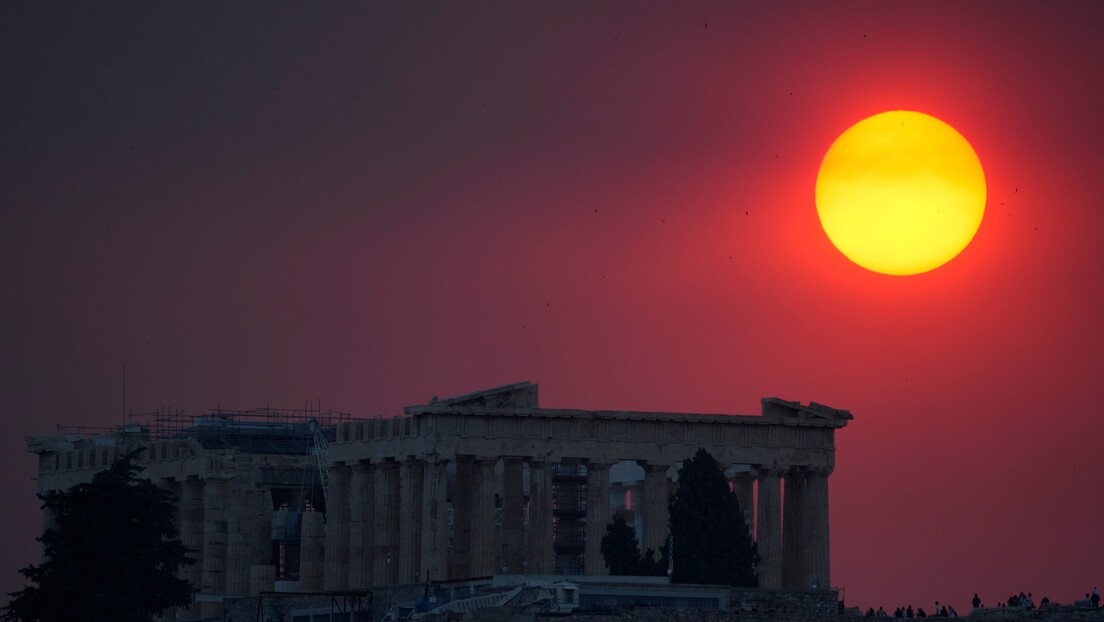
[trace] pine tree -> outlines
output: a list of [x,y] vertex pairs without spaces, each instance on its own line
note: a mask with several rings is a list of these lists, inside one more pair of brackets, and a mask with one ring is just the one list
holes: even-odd
[[641,564],[641,555],[637,544],[635,528],[627,524],[622,515],[614,515],[612,522],[607,525],[607,534],[602,538],[600,550],[610,574],[617,576],[630,576],[638,574]]
[[657,552],[653,549],[647,549],[641,561],[640,570],[638,574],[641,576],[667,576],[669,563],[669,557],[668,559],[670,538],[669,537],[659,552],[659,558],[656,559]]
[[179,539],[174,519],[176,508],[172,494],[137,476],[142,468],[133,463],[137,450],[120,458],[108,469],[96,474],[90,483],[82,483],[68,490],[39,496],[45,509],[55,515],[55,526],[46,530],[40,540],[44,545],[47,561],[19,570],[33,585],[11,594],[12,598],[0,617],[5,621],[33,622],[63,620],[130,622],[147,622],[170,607],[188,605],[194,588],[176,575],[181,566],[194,563]]
[[669,500],[669,513],[673,540],[672,544],[674,565],[672,579],[676,583],[724,584],[742,587],[758,587],[757,565],[760,560],[735,494],[730,488],[721,468],[715,459],[705,449],[700,449],[692,459],[685,460],[680,470],[678,492]]
[[600,550],[611,575],[620,576],[666,576],[668,563],[666,544],[660,551],[660,558],[656,560],[656,551],[649,548],[642,557],[638,546],[635,527],[627,524],[622,515],[615,515],[611,523],[607,525],[607,532],[601,542]]

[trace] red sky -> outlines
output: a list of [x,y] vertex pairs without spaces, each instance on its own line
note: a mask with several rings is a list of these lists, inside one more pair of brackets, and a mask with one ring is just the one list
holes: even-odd
[[[126,361],[128,409],[299,406],[310,400],[359,416],[396,415],[404,405],[519,380],[539,381],[545,406],[755,414],[764,395],[850,408],[856,419],[837,435],[837,467],[831,481],[832,579],[854,606],[928,606],[937,599],[965,610],[975,590],[988,603],[1022,590],[1068,603],[1104,580],[1102,422],[1097,397],[1104,369],[1103,212],[1104,5],[1097,3],[726,3],[664,6],[504,2],[433,5],[411,3],[342,9],[281,5],[245,8],[217,3],[119,7],[4,4],[0,9],[0,211],[0,379],[5,548],[0,553],[0,591],[19,588],[18,568],[38,559],[35,464],[22,439],[69,425],[114,425],[122,419],[122,366]],[[974,145],[986,172],[990,200],[974,243],[945,267],[916,277],[883,277],[852,265],[829,244],[816,218],[812,189],[820,159],[838,133],[865,117],[892,108],[924,111],[953,125]]]

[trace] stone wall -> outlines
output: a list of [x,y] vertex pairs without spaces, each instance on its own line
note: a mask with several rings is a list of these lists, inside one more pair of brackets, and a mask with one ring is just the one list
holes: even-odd
[[792,614],[804,617],[801,619],[819,619],[827,617],[838,617],[839,609],[838,601],[839,593],[835,590],[781,590],[738,588],[733,588],[729,610],[747,615],[754,614],[765,614],[783,616],[768,619],[785,619]]
[[[1104,622],[1104,608],[1092,609],[1084,606],[1062,605],[1049,605],[1044,607],[1027,610],[1015,608],[1000,608],[988,607],[960,613],[961,618],[976,622],[1018,622],[1035,621],[1050,622],[1089,621]],[[848,610],[847,615],[839,617],[840,622],[857,622],[861,620],[870,620],[854,610]],[[891,622],[896,619],[892,617],[881,619]],[[936,617],[936,621],[945,619]]]
[[[824,617],[795,611],[787,612],[769,612],[721,611],[636,607],[626,607],[607,614],[581,614],[559,617],[555,619],[574,622],[821,622],[840,619],[838,615]],[[517,612],[503,608],[496,610],[481,610],[466,618],[458,617],[453,619],[475,622],[539,622],[547,618]],[[443,619],[433,622],[445,622]]]
[[1016,622],[1030,620],[1040,620],[1046,622],[1061,622],[1079,620],[1085,620],[1104,621],[1104,609],[1093,609],[1068,605],[1049,605],[1045,607],[1028,610],[1009,608],[983,608],[975,610],[967,617],[971,620],[977,622]]
[[[352,590],[312,594],[284,593],[265,593],[262,601],[257,595],[225,599],[224,622],[291,622],[296,611],[309,610],[328,612],[331,608],[335,612],[363,612],[353,618],[355,622],[379,621],[392,605],[402,602],[411,602],[421,596],[424,588],[422,584],[378,587],[371,590]],[[259,606],[263,611],[258,615]]]
[[[805,600],[798,592],[780,595],[782,600],[775,603],[789,601],[793,607],[776,609],[715,611],[633,607],[622,608],[607,614],[582,614],[562,617],[557,619],[574,622],[805,622],[822,622],[830,620],[838,622],[856,622],[870,619],[851,613],[840,615],[833,609],[830,613],[826,606],[818,600]],[[1030,611],[990,608],[976,610],[962,618],[975,622],[1019,622],[1031,620],[1050,622],[1083,621],[1104,622],[1104,609],[1088,609],[1081,607],[1055,605]],[[538,622],[545,619],[506,608],[494,610],[482,610],[466,617],[456,616],[455,620],[468,620],[472,622]],[[800,610],[804,606],[812,607],[812,610]],[[443,618],[432,622],[446,622]],[[891,617],[882,620],[897,620]]]

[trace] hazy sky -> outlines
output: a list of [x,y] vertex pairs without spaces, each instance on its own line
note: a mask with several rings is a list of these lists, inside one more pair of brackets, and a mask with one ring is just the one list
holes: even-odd
[[[122,421],[124,360],[128,409],[299,406],[310,400],[359,416],[396,415],[404,405],[520,380],[538,381],[544,406],[757,414],[761,397],[770,395],[851,409],[856,419],[837,435],[837,467],[830,484],[833,582],[853,605],[930,606],[936,598],[965,610],[975,590],[987,604],[1021,590],[1067,602],[1104,582],[1102,417],[1104,202],[1104,4],[1027,2],[614,4],[610,3],[379,3],[351,8],[306,4],[142,3],[123,5],[0,4],[0,374],[3,513],[0,591],[19,588],[18,568],[38,559],[35,463],[23,440],[63,424],[105,426]],[[817,220],[812,191],[820,159],[839,133],[866,116],[889,109],[918,109],[952,124],[974,145],[986,173],[989,196],[985,218],[972,245],[943,268],[915,277],[878,276],[850,263],[830,245]]]

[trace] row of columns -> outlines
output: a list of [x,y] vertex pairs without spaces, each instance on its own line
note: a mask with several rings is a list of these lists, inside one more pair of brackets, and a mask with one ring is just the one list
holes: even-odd
[[[372,464],[360,463],[349,466],[338,465],[331,468],[326,524],[324,589],[331,590],[400,583],[413,583],[424,579],[427,571],[432,577],[443,578],[447,551],[447,506],[445,472],[446,463],[411,460],[401,462],[387,460]],[[471,531],[471,516],[465,525],[456,525],[457,530]]]
[[[828,471],[796,469],[784,473],[765,471],[754,474],[738,475],[733,481],[733,487],[746,517],[750,517],[750,507],[755,507],[755,531],[760,559],[758,570],[760,586],[769,588],[826,589],[831,585],[829,552]],[[757,482],[758,492],[756,503],[752,503],[752,481]]]
[[[524,491],[524,457],[502,458],[502,527],[495,529],[495,460],[460,455],[455,461],[453,546],[450,556],[447,538],[447,462],[438,460],[385,461],[331,467],[327,514],[304,513],[300,557],[300,587],[304,590],[331,590],[423,581],[433,579],[496,575],[496,560],[510,573],[551,574],[553,569],[552,465],[529,460],[530,490]],[[731,483],[749,522],[753,513],[760,558],[760,586],[806,589],[830,587],[827,472],[802,469],[781,472],[766,470],[737,474]],[[185,479],[180,484],[179,534],[185,547],[201,552],[200,563],[182,568],[182,576],[206,593],[246,593],[262,577],[247,563],[245,551],[268,537],[268,524],[251,534],[243,506],[256,504],[237,498],[230,504],[228,478]],[[587,503],[584,566],[585,574],[607,573],[599,545],[611,518],[609,464],[591,462],[587,464]],[[660,549],[667,539],[667,465],[645,464],[641,504],[643,549]],[[218,603],[200,603],[200,615],[217,615]],[[524,499],[527,491],[530,501],[528,534],[524,522]]]
[[461,455],[455,460],[453,546],[451,557],[447,548],[447,462],[414,460],[336,465],[331,468],[325,561],[325,590],[388,584],[418,582],[430,578],[442,579],[448,576],[488,576],[497,573],[496,562],[500,557],[509,572],[552,573],[552,522],[550,469],[540,463],[530,463],[530,536],[526,540],[524,524],[523,458],[508,457],[503,460],[503,525],[501,538],[496,538],[496,530],[485,526],[494,525],[496,506],[495,460]]
[[[502,457],[502,530],[495,528],[496,486],[495,469],[498,458],[484,459],[473,456],[456,456],[453,507],[453,544],[450,556],[447,544],[446,462],[429,460],[385,461],[331,466],[325,553],[325,589],[417,582],[430,578],[490,576],[504,570],[508,573],[552,574],[554,570],[552,486],[552,465],[517,457]],[[604,574],[607,570],[599,546],[611,517],[609,464],[587,462],[587,523],[584,571],[588,574]],[[645,548],[661,549],[667,538],[667,498],[669,490],[665,465],[646,465],[645,472],[643,532]],[[529,498],[530,526],[526,535],[524,516],[526,491]],[[530,470],[529,491],[523,490],[523,470],[527,462]]]
[[[180,567],[179,576],[204,594],[246,594],[273,589],[277,568],[270,563],[272,540],[272,502],[269,491],[254,487],[233,487],[234,479],[229,475],[209,475],[205,477],[186,477],[175,481],[165,480],[162,484],[172,490],[179,498],[177,524],[180,541],[198,562]],[[304,517],[300,573],[307,577],[306,586],[311,587],[312,577],[317,576],[313,590],[321,588],[323,539],[325,526],[322,514]],[[193,603],[177,614],[187,617],[219,617],[222,613],[222,604],[213,599]]]

